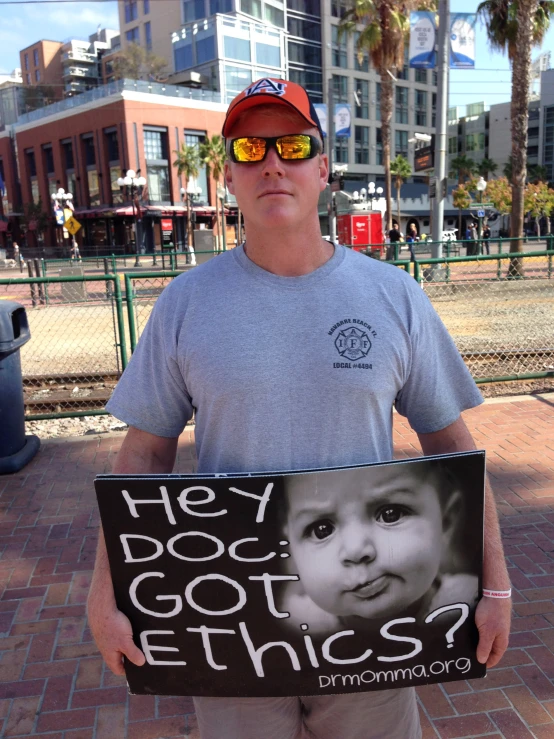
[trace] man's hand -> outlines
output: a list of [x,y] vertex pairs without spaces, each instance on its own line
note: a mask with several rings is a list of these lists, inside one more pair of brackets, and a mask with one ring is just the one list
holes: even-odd
[[479,641],[477,649],[477,660],[488,668],[496,666],[502,657],[507,648],[509,639],[512,601],[511,599],[498,599],[483,597],[476,608],[475,620],[479,633]]
[[116,675],[124,675],[123,655],[127,657],[131,662],[138,666],[145,664],[145,657],[142,651],[134,644],[131,624],[127,617],[120,611],[116,609],[100,613],[89,608],[88,620],[93,637],[109,669]]

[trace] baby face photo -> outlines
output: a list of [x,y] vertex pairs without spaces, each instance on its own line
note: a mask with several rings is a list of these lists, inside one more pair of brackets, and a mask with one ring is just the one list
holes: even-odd
[[460,528],[465,516],[464,490],[449,470],[436,460],[418,463],[324,471],[286,479],[282,513],[283,535],[289,541],[291,557],[287,570],[298,574],[299,582],[290,586],[284,594],[282,607],[291,613],[291,625],[311,617],[310,626],[324,632],[345,624],[355,626],[409,616],[423,618],[434,609],[461,598],[471,604],[477,597],[478,575],[457,551]]

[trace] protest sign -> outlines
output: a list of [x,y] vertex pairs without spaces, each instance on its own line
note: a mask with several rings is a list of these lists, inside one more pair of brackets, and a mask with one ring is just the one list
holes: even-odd
[[118,608],[130,618],[135,641],[148,658],[142,668],[125,661],[127,679],[132,693],[174,695],[251,696],[319,695],[377,690],[480,677],[486,669],[476,661],[477,632],[473,617],[480,592],[483,544],[484,451],[356,467],[290,473],[226,475],[98,476],[95,482]]

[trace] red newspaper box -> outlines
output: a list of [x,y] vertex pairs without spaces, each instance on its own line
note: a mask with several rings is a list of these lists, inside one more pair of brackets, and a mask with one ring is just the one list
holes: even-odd
[[338,239],[341,244],[352,246],[352,248],[359,251],[366,250],[370,244],[372,252],[382,252],[383,246],[383,235],[382,216],[380,212],[374,212],[350,214],[341,214],[337,216],[337,229]]

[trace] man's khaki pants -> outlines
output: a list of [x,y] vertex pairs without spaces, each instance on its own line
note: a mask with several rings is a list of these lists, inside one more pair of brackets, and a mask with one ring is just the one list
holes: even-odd
[[421,733],[414,689],[404,689],[357,694],[288,698],[211,698],[203,697],[194,699],[202,739],[421,739]]

